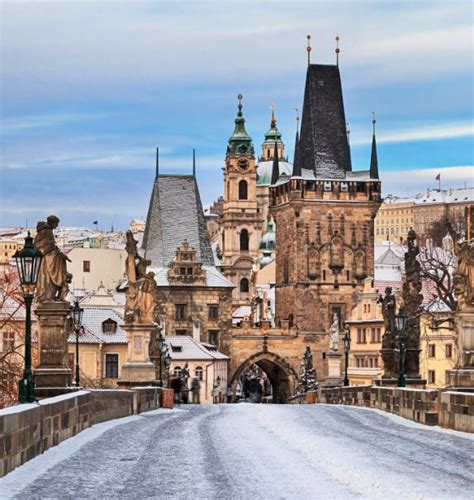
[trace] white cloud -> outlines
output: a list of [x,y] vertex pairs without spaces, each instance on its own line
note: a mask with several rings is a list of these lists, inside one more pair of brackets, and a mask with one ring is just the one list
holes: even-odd
[[[401,143],[428,140],[450,139],[460,137],[465,137],[474,135],[474,128],[472,120],[467,122],[454,122],[442,123],[433,125],[421,124],[416,127],[410,128],[405,127],[401,130],[384,130],[377,134],[377,143]],[[365,137],[357,135],[351,138],[351,145],[368,144],[371,142],[371,138],[366,133]]]
[[411,197],[418,193],[425,193],[428,188],[433,189],[438,187],[438,183],[435,179],[438,174],[441,174],[441,185],[442,189],[448,188],[473,187],[474,187],[474,165],[468,165],[464,166],[438,167],[422,169],[418,168],[389,171],[380,173],[382,184],[383,195],[391,194],[403,197]]

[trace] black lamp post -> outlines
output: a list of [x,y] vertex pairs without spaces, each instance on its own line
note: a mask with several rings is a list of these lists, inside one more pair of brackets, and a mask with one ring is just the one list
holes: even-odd
[[167,385],[169,388],[169,376],[171,363],[172,359],[170,354],[168,350],[164,358],[164,364],[166,372],[167,380]]
[[76,342],[76,352],[75,375],[75,386],[79,387],[80,383],[79,364],[79,333],[82,326],[82,320],[84,309],[80,307],[78,299],[76,299],[73,306],[71,308],[71,313],[74,325],[75,334]]
[[17,251],[14,255],[19,273],[20,281],[22,286],[26,309],[25,328],[25,361],[23,377],[19,382],[19,402],[24,403],[35,402],[34,384],[32,372],[31,341],[31,307],[33,300],[35,287],[38,279],[39,271],[43,255],[34,245],[33,240],[28,231],[28,235],[25,239],[25,245],[21,251]]
[[345,334],[343,338],[343,345],[345,356],[345,372],[343,385],[345,386],[349,386],[348,370],[348,366],[349,362],[348,358],[350,350],[351,343],[351,339],[350,334],[348,329],[345,329]]
[[406,353],[405,344],[405,328],[407,319],[407,315],[402,307],[395,318],[399,341],[399,368],[398,387],[406,387],[405,372],[405,357]]

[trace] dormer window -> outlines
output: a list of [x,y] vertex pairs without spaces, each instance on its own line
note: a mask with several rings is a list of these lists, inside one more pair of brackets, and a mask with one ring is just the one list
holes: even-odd
[[180,345],[175,345],[171,344],[172,352],[182,352],[182,346]]
[[109,319],[106,320],[102,322],[102,332],[105,334],[112,334],[116,333],[117,329],[117,322],[109,318]]

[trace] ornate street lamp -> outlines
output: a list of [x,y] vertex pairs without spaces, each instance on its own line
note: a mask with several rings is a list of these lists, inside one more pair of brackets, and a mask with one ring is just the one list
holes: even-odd
[[399,368],[398,387],[406,387],[405,372],[405,331],[407,315],[402,307],[399,311],[395,318],[399,341]]
[[349,364],[348,358],[350,350],[351,343],[351,339],[349,329],[345,329],[345,334],[343,338],[343,345],[345,356],[345,370],[344,381],[343,385],[345,386],[349,386],[348,369],[348,362]]
[[168,351],[165,356],[164,359],[164,363],[167,379],[167,385],[169,388],[169,377],[170,369],[172,358],[169,351]]
[[73,321],[75,334],[76,344],[76,353],[75,376],[75,386],[79,387],[80,383],[79,366],[79,333],[81,329],[82,325],[82,320],[84,309],[80,307],[78,299],[76,299],[73,306],[71,308],[71,314]]
[[167,356],[169,355],[169,351],[167,345],[166,345],[164,336],[162,334],[162,330],[160,327],[158,336],[156,340],[159,362],[159,378],[158,383],[159,387],[163,387],[163,364],[166,368]]
[[28,231],[28,235],[25,239],[25,244],[22,250],[15,253],[15,257],[23,292],[26,307],[25,330],[25,361],[23,377],[19,382],[19,402],[24,403],[35,402],[34,385],[31,362],[31,307],[33,300],[35,287],[37,282],[43,254],[34,246],[33,240]]

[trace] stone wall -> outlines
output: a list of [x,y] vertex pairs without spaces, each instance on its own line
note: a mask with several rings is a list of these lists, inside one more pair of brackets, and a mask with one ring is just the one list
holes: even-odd
[[129,391],[119,390],[101,390],[81,391],[42,400],[38,403],[17,405],[0,411],[0,477],[50,448],[75,435],[94,424],[151,410],[160,407],[160,388],[135,388]]
[[[400,388],[392,388],[364,386],[322,389],[318,392],[317,402],[329,404],[341,404],[380,409],[426,425],[436,425],[460,431],[474,432],[474,393],[451,392],[447,391]],[[298,403],[302,402],[298,399],[291,402]]]

